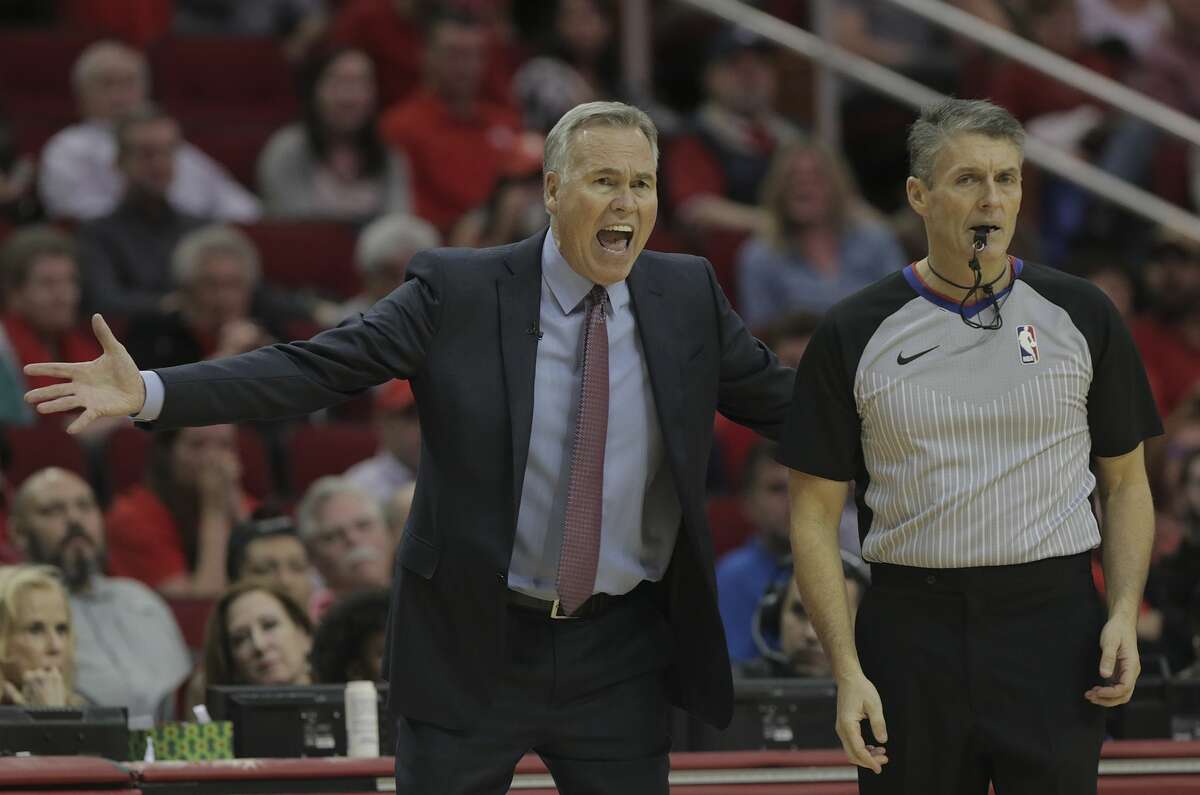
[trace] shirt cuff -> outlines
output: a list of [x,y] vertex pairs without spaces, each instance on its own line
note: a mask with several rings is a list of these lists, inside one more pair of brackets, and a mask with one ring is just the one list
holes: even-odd
[[136,421],[148,422],[156,420],[161,413],[165,395],[165,389],[161,379],[155,371],[139,371],[145,388],[145,399],[142,409],[131,417]]

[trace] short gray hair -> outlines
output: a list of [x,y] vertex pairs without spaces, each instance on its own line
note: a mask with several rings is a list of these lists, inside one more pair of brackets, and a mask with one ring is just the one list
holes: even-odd
[[178,287],[188,286],[194,280],[198,269],[204,261],[216,254],[228,254],[242,262],[252,282],[257,283],[260,276],[260,258],[255,246],[245,234],[236,228],[221,224],[215,224],[200,228],[184,236],[172,253],[171,265],[173,283]]
[[90,83],[95,79],[99,71],[106,65],[106,61],[113,55],[129,57],[137,63],[143,82],[149,91],[150,73],[146,59],[142,52],[115,40],[101,40],[90,45],[83,51],[73,64],[71,75],[71,85],[77,96]]
[[311,541],[320,529],[318,518],[326,502],[331,498],[343,494],[347,494],[360,498],[383,522],[384,518],[383,508],[374,497],[345,477],[337,475],[327,475],[319,478],[310,485],[296,509],[296,523],[298,534],[306,543]]
[[645,112],[633,106],[618,102],[597,101],[577,105],[562,116],[547,135],[544,146],[543,175],[552,171],[562,175],[567,164],[567,152],[576,132],[587,127],[601,125],[613,127],[636,128],[644,134],[649,143],[656,168],[659,158],[658,134],[654,123]]
[[923,108],[917,121],[911,126],[907,140],[911,174],[927,185],[931,183],[933,168],[938,152],[948,139],[958,134],[975,134],[1011,142],[1023,158],[1025,132],[1021,124],[1009,111],[986,100],[949,99]]
[[411,254],[441,245],[441,236],[434,226],[421,218],[407,213],[390,213],[374,220],[361,231],[356,242],[355,261],[360,272],[366,274],[376,271],[381,265],[401,252]]

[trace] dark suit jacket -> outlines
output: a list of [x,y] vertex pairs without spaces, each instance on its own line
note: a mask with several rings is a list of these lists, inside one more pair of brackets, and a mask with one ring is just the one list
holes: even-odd
[[[529,332],[540,315],[542,233],[519,243],[487,250],[445,249],[420,253],[407,268],[407,282],[361,317],[306,341],[271,346],[233,358],[160,370],[167,394],[158,425],[166,427],[301,415],[352,396],[369,386],[394,377],[409,378],[417,400],[423,443],[413,507],[397,556],[386,663],[394,712],[447,727],[467,727],[488,699],[498,661],[504,659],[507,575],[530,440],[537,336]],[[704,511],[704,487],[715,409],[773,438],[780,434],[795,375],[748,333],[719,288],[710,265],[701,258],[644,251],[628,279],[668,462],[682,505],[682,527],[662,589],[664,609],[675,643],[672,701],[716,726],[727,725],[733,708],[730,666],[716,599],[711,538]]]

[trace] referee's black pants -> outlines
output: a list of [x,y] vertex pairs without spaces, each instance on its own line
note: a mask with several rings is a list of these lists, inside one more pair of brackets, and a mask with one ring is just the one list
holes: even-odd
[[[1092,584],[1088,553],[1018,565],[956,569],[926,569],[878,564],[872,565],[872,583],[857,613],[855,636],[863,669],[880,693],[888,732],[887,763],[880,774],[859,768],[860,793],[867,795],[985,795],[990,780],[999,795],[1095,795],[1105,710],[1085,700],[1084,692],[1099,682],[1099,635],[1107,615]],[[868,724],[863,722],[864,737],[874,745]]]

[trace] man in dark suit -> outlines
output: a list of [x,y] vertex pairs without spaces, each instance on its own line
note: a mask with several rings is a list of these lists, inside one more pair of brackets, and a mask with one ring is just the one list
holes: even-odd
[[273,346],[231,358],[141,374],[98,316],[93,320],[106,356],[84,365],[35,365],[33,371],[72,380],[28,395],[42,412],[84,408],[75,430],[97,416],[131,414],[162,427],[303,415],[394,377],[410,379],[420,414],[423,443],[413,508],[397,555],[387,657],[391,707],[398,717],[397,791],[417,793],[506,793],[517,760],[530,749],[542,755],[563,793],[667,793],[670,702],[722,727],[731,719],[732,695],[730,668],[715,596],[712,546],[702,506],[715,409],[773,438],[779,434],[794,375],[744,329],[702,258],[642,251],[656,218],[657,132],[644,112],[618,103],[588,103],[567,113],[547,138],[544,187],[551,232],[493,250],[431,250],[412,259],[403,285],[361,317],[307,341]]

